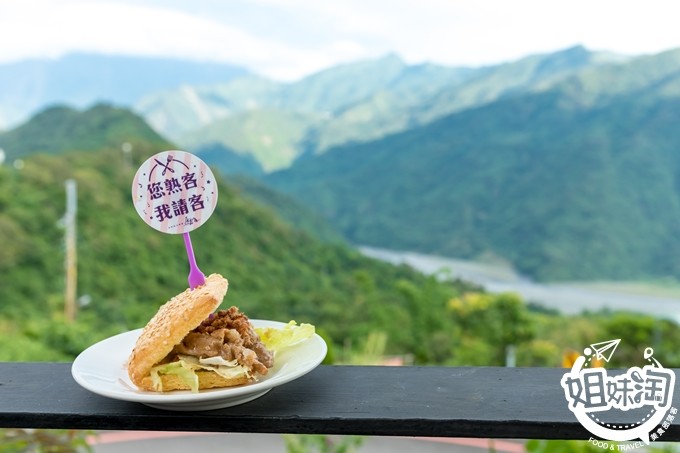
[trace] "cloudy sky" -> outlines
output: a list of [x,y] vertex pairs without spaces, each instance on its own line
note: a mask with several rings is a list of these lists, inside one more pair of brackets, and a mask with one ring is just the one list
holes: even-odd
[[279,79],[291,80],[337,63],[379,56],[393,51],[410,63],[429,61],[442,64],[474,66],[504,62],[534,53],[550,52],[580,43],[593,50],[606,50],[627,54],[652,53],[680,46],[680,2],[673,0],[558,0],[155,0],[0,0],[0,63],[32,57],[57,57],[73,50],[119,54],[175,57],[229,62],[244,65],[257,72]]

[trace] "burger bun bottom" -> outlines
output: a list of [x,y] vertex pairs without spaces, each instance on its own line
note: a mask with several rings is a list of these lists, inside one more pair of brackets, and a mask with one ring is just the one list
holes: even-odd
[[[234,378],[225,378],[212,371],[206,370],[196,370],[199,382],[199,390],[216,388],[231,387],[252,382],[252,378],[246,376],[242,376]],[[163,392],[179,390],[190,390],[190,388],[179,376],[171,374],[159,374],[161,380]],[[151,391],[158,391],[154,388],[151,376],[145,376],[142,380],[139,386],[144,390]]]

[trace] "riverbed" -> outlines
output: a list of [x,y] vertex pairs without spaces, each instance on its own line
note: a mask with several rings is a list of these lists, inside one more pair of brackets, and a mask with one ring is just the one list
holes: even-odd
[[403,251],[397,251],[361,246],[359,249],[364,255],[395,264],[406,264],[421,272],[431,275],[436,274],[441,278],[458,278],[472,282],[484,287],[488,291],[493,293],[512,292],[520,294],[527,303],[534,303],[548,308],[555,309],[564,314],[577,314],[586,311],[598,311],[602,309],[622,310],[647,314],[680,322],[680,297],[641,294],[627,291],[593,288],[591,283],[581,282],[559,283],[538,283],[518,274],[508,266],[496,265]]

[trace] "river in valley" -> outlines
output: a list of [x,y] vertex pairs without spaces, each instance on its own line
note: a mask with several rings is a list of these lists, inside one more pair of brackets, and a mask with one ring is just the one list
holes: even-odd
[[426,274],[438,274],[445,278],[458,278],[479,284],[492,293],[512,292],[517,293],[527,302],[539,304],[548,308],[556,309],[565,314],[576,314],[587,310],[596,311],[603,309],[622,310],[643,313],[673,320],[680,322],[680,297],[642,294],[626,291],[593,288],[583,283],[537,283],[519,275],[510,268],[437,256],[408,252],[395,251],[362,246],[357,248],[365,255],[395,264],[406,264]]

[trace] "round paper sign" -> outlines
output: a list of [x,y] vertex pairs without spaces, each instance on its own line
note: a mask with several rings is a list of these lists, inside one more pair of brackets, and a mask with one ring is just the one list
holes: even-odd
[[198,157],[188,152],[172,150],[156,154],[142,164],[135,175],[132,186],[132,197],[137,212],[148,225],[161,232],[172,234],[180,234],[192,231],[206,222],[213,212],[217,203],[218,191],[214,176],[209,167]]

